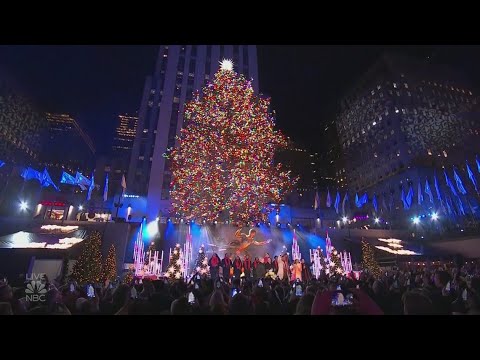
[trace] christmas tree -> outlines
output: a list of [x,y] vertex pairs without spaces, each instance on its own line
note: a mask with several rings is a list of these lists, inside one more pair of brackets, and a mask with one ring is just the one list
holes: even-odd
[[122,283],[127,285],[131,285],[132,282],[134,278],[134,274],[132,269],[129,269],[127,273],[125,275],[123,279]]
[[376,277],[380,277],[381,275],[381,270],[374,256],[374,247],[364,240],[361,241],[362,253],[362,266],[364,270],[369,270],[367,271]]
[[116,255],[115,246],[112,244],[110,248],[106,259],[103,267],[104,279],[104,280],[108,280],[113,281],[115,280],[117,276],[116,259]]
[[320,247],[320,246],[316,249],[318,249],[318,255],[321,268],[320,270],[325,272],[327,274],[329,273],[327,264],[326,263],[326,259],[324,255],[323,251]]
[[153,258],[154,256],[155,250],[156,252],[156,247],[154,241],[152,241],[149,246],[147,251],[145,255],[144,261],[145,265],[148,265]]
[[73,269],[72,278],[81,284],[92,283],[96,283],[101,281],[102,275],[101,243],[101,235],[98,231],[94,231],[85,242],[84,247],[80,256],[75,264]]
[[196,271],[203,275],[208,273],[209,269],[208,262],[208,260],[205,253],[204,245],[202,245],[199,250],[197,259],[195,267]]
[[341,264],[341,262],[338,251],[334,248],[332,246],[332,251],[330,257],[329,270],[329,274],[332,276],[336,274],[340,274],[339,275],[343,274],[343,268]]
[[178,280],[182,278],[183,267],[181,259],[180,260],[181,249],[179,244],[176,244],[176,245],[172,252],[169,260],[169,264],[167,268],[167,271],[165,275],[170,281]]
[[258,98],[254,93],[251,82],[234,72],[232,61],[224,60],[213,81],[204,88],[202,98],[197,91],[193,100],[185,105],[185,126],[182,130],[178,148],[174,149],[168,156],[172,161],[172,186],[171,196],[173,207],[176,213],[189,219],[202,219],[213,221],[218,219],[234,221],[265,220],[267,215],[264,209],[268,203],[281,201],[284,196],[294,185],[297,179],[290,179],[290,172],[284,170],[281,164],[273,165],[274,153],[287,145],[286,138],[274,128],[274,118],[269,112],[270,99]]

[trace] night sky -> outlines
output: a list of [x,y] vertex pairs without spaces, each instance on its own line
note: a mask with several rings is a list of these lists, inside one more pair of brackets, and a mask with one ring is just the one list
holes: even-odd
[[[147,45],[41,46],[11,46],[0,46],[0,66],[11,74],[34,101],[46,111],[71,113],[79,121],[93,140],[100,154],[106,152],[111,144],[104,139],[112,139],[117,114],[127,112],[135,112],[139,108],[145,77],[153,72],[159,45]],[[272,108],[276,110],[278,127],[288,136],[302,145],[314,149],[322,149],[322,131],[324,122],[334,120],[336,107],[340,98],[355,81],[378,57],[384,50],[398,52],[424,58],[430,56],[430,61],[450,64],[469,75],[478,93],[480,81],[480,72],[477,68],[480,58],[480,46],[419,46],[301,45],[260,45],[258,49],[260,91],[272,97]]]

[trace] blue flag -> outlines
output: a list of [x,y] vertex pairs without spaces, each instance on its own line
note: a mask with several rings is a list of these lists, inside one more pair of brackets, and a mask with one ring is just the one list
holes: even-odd
[[83,190],[86,190],[88,186],[89,187],[90,187],[91,181],[82,174],[81,173],[77,171],[75,181],[78,186]]
[[104,190],[103,197],[104,201],[107,201],[108,195],[108,186],[109,182],[108,173],[106,175]]
[[423,202],[424,201],[423,194],[421,186],[421,182],[419,180],[418,184],[418,188],[417,193],[418,191],[417,197],[418,201],[418,205],[421,205]]
[[465,189],[462,181],[455,168],[455,167],[453,168],[454,178],[456,182],[456,185],[458,190],[461,194],[466,195],[467,191]]
[[406,202],[408,206],[407,210],[408,209],[412,206],[413,202],[413,198],[414,194],[413,188],[414,187],[410,186],[406,198]]
[[480,162],[478,158],[478,156],[476,156],[476,163],[478,172],[480,173]]
[[64,171],[63,170],[61,177],[60,183],[64,184],[77,185],[75,177],[74,177],[66,172]]
[[458,197],[458,195],[452,183],[451,182],[445,169],[444,170],[444,174],[447,187],[449,187],[452,193],[455,197]]
[[430,202],[434,205],[433,194],[429,185],[428,178],[426,179],[425,188],[425,192],[429,197]]
[[343,215],[347,214],[345,212],[345,206],[347,202],[349,202],[348,190],[345,194],[342,204],[342,213]]
[[387,193],[383,192],[382,197],[382,206],[385,210],[389,210],[388,209],[386,201],[386,194]]
[[339,212],[340,198],[340,194],[338,190],[337,191],[335,201],[334,207],[336,211],[337,215]]
[[44,168],[44,171],[42,175],[42,183],[41,183],[43,187],[53,186],[55,190],[59,191],[59,188],[55,185],[50,176],[46,168]]
[[94,181],[94,174],[92,171],[92,175],[90,183],[88,190],[87,196],[87,200],[90,200],[91,198],[91,194],[95,186]]
[[437,198],[440,201],[442,201],[442,197],[440,189],[436,175],[436,171],[434,174],[434,185],[436,190]]
[[360,202],[358,197],[358,193],[356,193],[355,196],[355,204],[359,209],[362,205],[361,202]]
[[372,201],[372,204],[375,210],[375,212],[378,212],[378,208],[377,197],[375,193],[374,193]]
[[0,160],[0,168],[4,166],[5,164],[6,163]]
[[451,204],[451,200],[450,196],[447,196],[445,201],[447,206],[448,214],[453,214],[454,216],[454,213],[452,209],[453,204]]
[[408,203],[407,205],[404,189],[402,185],[401,194],[400,198],[403,204],[403,208],[406,209],[408,209]]
[[42,185],[43,177],[42,173],[39,172],[29,167],[25,168],[24,168],[20,175],[25,180],[36,180],[40,182]]
[[466,165],[467,168],[468,176],[471,181],[472,182],[477,193],[478,193],[477,184],[474,174],[469,166],[468,161]]
[[462,215],[466,215],[466,213],[464,209],[463,204],[460,198],[458,196],[457,201],[457,206],[459,209],[460,214]]
[[329,190],[327,190],[327,194],[326,205],[329,209],[330,208],[332,204],[331,197]]
[[361,197],[360,201],[362,206],[366,204],[368,201],[368,194],[365,192],[363,196]]

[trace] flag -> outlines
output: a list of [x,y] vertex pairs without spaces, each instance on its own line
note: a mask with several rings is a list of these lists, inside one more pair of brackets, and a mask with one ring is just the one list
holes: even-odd
[[122,192],[122,196],[121,196],[123,200],[123,197],[125,194],[127,186],[125,176],[123,173],[121,181]]
[[402,185],[401,196],[401,200],[403,204],[403,208],[406,209],[408,209],[408,207],[405,197],[404,189]]
[[377,211],[378,213],[378,208],[377,197],[375,193],[374,192],[372,203],[376,213]]
[[75,179],[76,184],[83,190],[86,190],[88,186],[89,187],[90,187],[91,181],[82,174],[81,173],[77,171]]
[[20,175],[25,180],[38,180],[42,185],[43,177],[42,173],[35,170],[30,167],[26,167],[28,168],[24,168]]
[[447,196],[445,201],[447,206],[448,214],[454,214],[452,210],[452,205],[454,204],[451,204],[451,200],[450,196]]
[[6,163],[0,160],[0,168],[4,166],[5,164]]
[[44,171],[42,175],[42,183],[41,181],[42,187],[47,187],[51,185],[53,186],[55,190],[59,191],[59,188],[55,185],[50,176],[46,168],[44,168]]
[[104,201],[107,201],[108,195],[108,187],[109,181],[108,172],[106,175],[104,190],[103,197]]
[[314,199],[314,210],[317,210],[319,208],[320,202],[318,191],[316,191]]
[[413,197],[414,195],[413,186],[410,185],[409,188],[409,190],[407,194],[406,199],[405,199],[408,206],[407,209],[409,209],[413,203]]
[[391,211],[392,209],[395,205],[394,193],[393,190],[391,190],[390,195],[389,210]]
[[455,168],[455,167],[453,168],[454,178],[456,182],[456,185],[458,190],[461,194],[466,195],[467,191],[465,189],[462,181]]
[[384,191],[382,194],[382,206],[385,210],[389,210],[388,209],[386,201],[386,194]]
[[368,201],[368,194],[365,192],[363,196],[361,197],[360,201],[362,206],[366,204]]
[[71,175],[64,171],[63,170],[61,177],[60,183],[65,184],[76,185],[76,178]]
[[444,168],[444,173],[446,184],[450,189],[452,193],[455,197],[458,197],[458,195],[452,183],[451,182],[445,169]]
[[337,191],[335,201],[334,207],[336,211],[337,215],[339,212],[340,198],[340,194],[338,190]]
[[474,174],[469,166],[468,161],[466,165],[467,168],[468,176],[473,184],[476,191],[478,194],[477,183]]
[[480,162],[478,158],[478,156],[476,156],[476,163],[478,172],[480,173]]
[[419,180],[418,184],[418,188],[417,193],[418,191],[417,195],[418,205],[421,205],[423,202],[424,201],[423,194],[421,186],[421,182]]
[[433,204],[434,203],[433,198],[433,194],[429,185],[428,178],[426,179],[425,188],[425,193],[429,196],[430,202]]
[[355,204],[359,209],[362,205],[358,197],[358,193],[356,193],[355,196]]
[[92,174],[89,187],[88,190],[87,197],[87,201],[91,199],[91,194],[95,186],[94,181],[94,174],[92,171]]
[[348,190],[345,194],[342,204],[342,214],[345,215],[345,206],[348,201],[349,201],[348,192]]
[[459,209],[461,215],[466,215],[466,213],[464,209],[463,204],[460,198],[458,196],[457,198],[457,205]]
[[332,204],[331,197],[329,190],[328,188],[327,192],[327,196],[326,203],[327,208],[330,208]]
[[442,197],[439,185],[438,186],[438,181],[436,175],[436,171],[434,174],[434,185],[436,190],[437,198],[440,201],[442,201]]

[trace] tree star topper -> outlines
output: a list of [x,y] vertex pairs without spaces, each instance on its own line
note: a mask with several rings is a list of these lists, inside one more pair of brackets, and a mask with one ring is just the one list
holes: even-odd
[[220,66],[221,70],[233,71],[233,64],[232,60],[224,58],[221,62],[220,60]]

